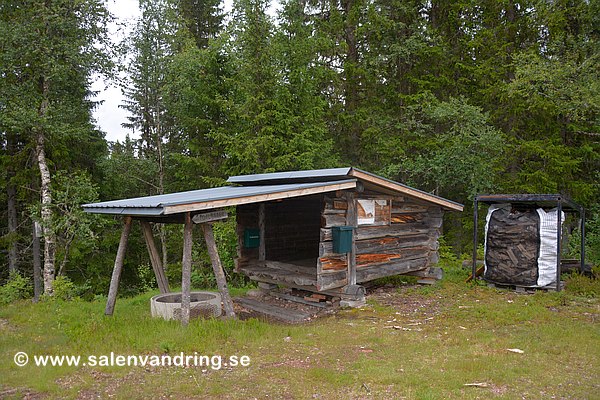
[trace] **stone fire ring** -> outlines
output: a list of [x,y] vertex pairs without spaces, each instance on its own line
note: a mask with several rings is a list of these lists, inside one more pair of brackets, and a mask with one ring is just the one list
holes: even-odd
[[[220,317],[222,310],[221,301],[221,297],[219,293],[203,291],[195,291],[190,293],[190,318],[201,318]],[[161,317],[166,320],[179,320],[181,317],[181,302],[182,294],[179,292],[172,293],[160,294],[152,297],[150,301],[152,317]]]

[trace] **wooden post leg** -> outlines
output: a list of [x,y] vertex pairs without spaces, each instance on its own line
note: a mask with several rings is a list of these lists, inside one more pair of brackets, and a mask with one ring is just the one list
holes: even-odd
[[189,324],[190,312],[190,301],[191,279],[192,237],[192,231],[193,225],[190,213],[186,212],[185,218],[183,248],[182,271],[182,289],[181,312],[181,322],[182,326],[186,326]]
[[208,250],[218,287],[221,295],[226,316],[234,318],[236,317],[233,306],[233,303],[228,290],[225,275],[223,270],[213,232],[212,225],[206,222],[205,224],[201,224]]
[[353,227],[352,236],[352,244],[350,252],[347,253],[347,285],[356,285],[356,250],[355,239],[358,215],[357,210],[357,205],[354,193],[350,192],[346,192],[345,196],[348,205],[346,219],[347,219],[346,224]]
[[159,289],[161,294],[168,293],[170,292],[169,287],[168,280],[165,274],[163,266],[157,249],[155,243],[152,231],[150,224],[146,221],[140,221],[145,240],[147,246],[150,259],[155,275]]
[[118,289],[119,282],[124,260],[128,239],[131,229],[132,218],[129,216],[124,217],[124,227],[122,232],[116,257],[109,290],[106,308],[105,309],[105,315],[113,315]]
[[265,233],[266,229],[265,224],[266,217],[265,210],[265,203],[260,203],[259,206],[258,225],[259,223],[259,246],[258,261],[266,261],[266,240]]

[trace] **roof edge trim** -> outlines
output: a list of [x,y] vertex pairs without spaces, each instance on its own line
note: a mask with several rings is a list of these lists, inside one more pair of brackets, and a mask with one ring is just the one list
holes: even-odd
[[323,193],[347,189],[354,189],[357,185],[357,179],[349,179],[344,181],[335,181],[328,184],[324,184],[292,190],[285,190],[257,195],[239,197],[202,202],[167,206],[164,207],[164,215],[174,214],[183,212],[205,210],[224,207],[283,199]]
[[352,167],[349,175],[361,180],[364,180],[377,185],[417,198],[428,202],[436,204],[448,210],[461,212],[464,208],[464,205],[452,201],[402,184],[380,176]]

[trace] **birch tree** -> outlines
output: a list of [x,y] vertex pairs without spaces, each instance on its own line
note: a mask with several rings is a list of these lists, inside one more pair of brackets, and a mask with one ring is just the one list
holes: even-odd
[[75,2],[67,0],[5,0],[0,7],[0,75],[3,79],[0,88],[2,114],[0,125],[4,131],[19,133],[25,137],[33,154],[39,175],[40,186],[40,218],[43,228],[44,250],[43,271],[44,291],[45,295],[52,295],[55,272],[56,234],[52,226],[53,215],[52,178],[54,166],[53,158],[59,158],[59,152],[54,152],[56,145],[74,137],[90,134],[94,129],[91,118],[92,103],[89,98],[92,73],[109,71],[110,63],[105,51],[108,41],[106,26],[110,16],[101,0],[84,0]]

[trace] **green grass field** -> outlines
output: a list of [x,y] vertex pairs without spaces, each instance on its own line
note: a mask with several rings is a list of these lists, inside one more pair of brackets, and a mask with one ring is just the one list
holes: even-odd
[[[185,329],[178,323],[152,319],[149,312],[149,300],[153,293],[118,300],[114,317],[103,316],[104,301],[48,301],[36,304],[23,300],[0,308],[0,398],[125,398],[130,399],[177,398],[376,399],[485,399],[489,398],[540,399],[560,398],[589,399],[600,398],[600,282],[580,277],[567,278],[567,289],[560,293],[519,294],[463,283],[468,272],[457,269],[449,272],[441,283],[431,287],[416,286],[398,279],[391,281],[398,286],[376,290],[364,308],[342,311],[301,326],[289,326],[253,320],[195,320]],[[127,355],[195,354],[250,357],[250,366],[220,369],[169,367],[58,367],[16,366],[12,358],[19,350],[34,355],[104,355],[112,353]],[[507,349],[522,349],[522,354]]]

